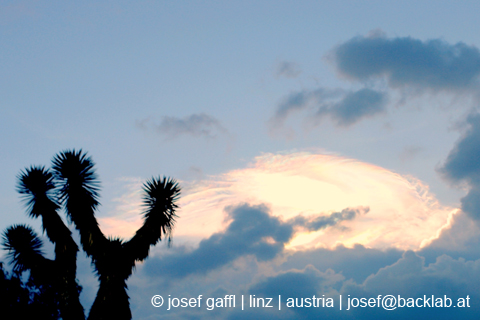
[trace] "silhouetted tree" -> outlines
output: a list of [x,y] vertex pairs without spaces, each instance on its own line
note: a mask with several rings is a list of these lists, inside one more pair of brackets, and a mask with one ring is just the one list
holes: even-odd
[[100,282],[98,293],[89,314],[89,319],[95,320],[100,319],[131,319],[126,281],[132,273],[137,261],[142,261],[147,258],[150,246],[161,240],[162,234],[170,238],[175,218],[176,202],[181,191],[175,180],[164,178],[154,178],[144,184],[144,204],[145,208],[143,225],[128,242],[118,238],[107,239],[100,229],[94,215],[95,210],[98,205],[98,184],[91,159],[81,152],[67,151],[61,153],[54,158],[52,168],[60,186],[59,193],[60,200],[64,206],[68,216],[75,225],[80,234],[80,238],[83,249],[91,259]]
[[[61,316],[65,320],[85,320],[84,310],[79,300],[79,296],[81,289],[76,280],[76,258],[78,247],[71,237],[71,232],[64,224],[57,212],[60,208],[55,199],[54,191],[55,187],[52,174],[43,167],[30,167],[20,174],[17,189],[23,198],[27,206],[27,211],[30,217],[35,218],[41,217],[43,229],[49,239],[55,245],[55,260],[51,260],[44,257],[41,251],[42,242],[30,228],[24,225],[12,226],[5,231],[3,242],[4,248],[8,250],[10,258],[14,263],[14,270],[18,272],[29,271],[31,279],[42,287],[44,295],[53,298],[58,306]],[[49,290],[53,290],[51,294],[47,294]]]
[[3,264],[0,262],[0,309],[2,312],[2,319],[59,319],[58,303],[55,298],[55,292],[52,287],[46,284],[40,284],[30,276],[28,282],[24,283],[21,278],[22,273],[14,271],[12,275],[3,269]]
[[[25,196],[31,217],[42,217],[43,228],[51,242],[55,244],[56,260],[52,261],[43,257],[40,251],[41,243],[32,230],[25,226],[13,226],[5,232],[4,246],[8,249],[17,269],[22,270],[30,270],[33,277],[42,280],[46,278],[54,279],[53,287],[57,288],[59,295],[58,300],[62,318],[67,319],[68,309],[80,314],[77,304],[79,291],[75,281],[77,246],[71,237],[71,233],[57,214],[58,208],[63,207],[69,219],[79,232],[82,248],[91,259],[100,283],[96,298],[87,319],[95,320],[102,319],[131,320],[126,281],[133,272],[136,262],[142,261],[148,257],[150,247],[165,237],[170,241],[172,229],[176,218],[177,201],[180,194],[180,187],[174,179],[166,178],[153,178],[144,184],[144,224],[128,242],[118,238],[106,238],[100,229],[94,214],[98,206],[98,182],[92,160],[80,150],[60,152],[53,160],[52,173],[42,167],[31,167],[20,175],[19,192]],[[22,243],[17,240],[24,239]]]

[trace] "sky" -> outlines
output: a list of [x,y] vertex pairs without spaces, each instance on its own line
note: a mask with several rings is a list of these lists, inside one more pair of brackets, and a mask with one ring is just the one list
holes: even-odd
[[[480,157],[480,66],[479,3],[475,1],[183,1],[19,1],[0,2],[0,150],[0,228],[27,222],[41,235],[41,222],[29,218],[16,190],[18,173],[32,165],[50,166],[52,158],[62,150],[83,149],[93,159],[100,182],[100,206],[96,215],[104,234],[129,239],[142,224],[142,184],[152,177],[167,176],[177,179],[182,189],[172,245],[161,242],[151,249],[149,259],[137,265],[127,284],[133,319],[316,319],[320,317],[343,319],[452,319],[477,319],[480,312]],[[99,286],[84,252],[78,254],[78,279],[83,288],[81,300],[88,313]],[[405,306],[389,311],[377,306],[354,306],[358,298],[373,303],[388,295],[420,302],[421,306]],[[288,298],[311,298],[315,296],[331,302],[332,306],[300,307],[287,305]],[[201,307],[167,307],[168,298],[196,298],[202,295]],[[240,307],[240,298],[272,298],[273,308]],[[206,301],[231,295],[236,297],[236,307],[218,304],[208,310]],[[430,299],[444,305],[451,299],[454,307],[427,307],[423,301]],[[154,295],[162,295],[166,304],[158,308],[151,305]],[[53,248],[44,237],[45,252],[53,258]],[[0,260],[7,259],[3,250]]]

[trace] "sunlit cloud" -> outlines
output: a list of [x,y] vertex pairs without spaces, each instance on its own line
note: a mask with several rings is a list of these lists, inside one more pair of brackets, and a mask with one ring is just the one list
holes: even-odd
[[267,154],[256,158],[254,163],[248,168],[235,170],[196,185],[183,197],[182,218],[179,222],[178,234],[204,233],[210,234],[223,228],[224,218],[223,207],[241,202],[264,203],[272,207],[272,214],[288,219],[298,215],[309,216],[326,215],[333,211],[339,211],[348,207],[370,207],[370,212],[351,221],[342,221],[341,228],[337,226],[316,232],[301,234],[292,241],[291,246],[325,246],[330,247],[340,244],[351,247],[356,243],[375,248],[391,247],[416,249],[435,237],[440,229],[446,226],[453,209],[441,206],[425,185],[420,181],[412,177],[406,177],[379,167],[354,160],[332,155],[296,153],[285,155]]
[[[349,208],[365,207],[370,209],[365,213],[317,231],[300,230],[287,247],[297,249],[319,247],[332,248],[340,244],[351,248],[357,243],[367,247],[378,248],[419,249],[437,238],[442,230],[448,227],[456,209],[441,205],[429,191],[428,186],[411,176],[404,176],[374,165],[334,155],[301,153],[267,154],[258,157],[246,168],[235,170],[194,183],[186,181],[181,182],[183,187],[178,220],[174,235],[178,237],[201,239],[226,229],[229,221],[224,208],[244,203],[255,205],[263,204],[269,206],[271,214],[285,221],[300,216],[310,219],[323,216]],[[111,233],[131,237],[141,224],[139,192],[141,188],[138,181],[130,181],[132,187],[128,194],[117,199],[120,217],[109,217],[100,219],[102,227]]]

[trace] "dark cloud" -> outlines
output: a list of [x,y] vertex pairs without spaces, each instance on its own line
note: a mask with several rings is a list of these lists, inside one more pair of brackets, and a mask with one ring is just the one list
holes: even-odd
[[466,197],[461,200],[462,206],[462,210],[468,214],[472,218],[476,220],[480,220],[480,163],[478,159],[480,159],[480,114],[476,113],[472,113],[467,118],[465,124],[467,128],[461,139],[455,145],[449,154],[443,166],[439,168],[439,172],[450,181],[455,184],[462,182],[466,182],[470,186],[470,190]]
[[283,223],[276,217],[270,216],[268,208],[264,206],[255,206],[244,205],[234,208],[227,208],[226,211],[232,221],[225,232],[215,234],[208,238],[201,241],[198,248],[188,253],[184,247],[182,251],[157,259],[150,259],[145,268],[150,268],[154,274],[166,274],[172,277],[183,277],[191,274],[208,272],[224,265],[243,255],[255,255],[261,261],[273,259],[283,248],[284,243],[288,241],[294,233],[292,225]]
[[477,182],[472,187],[469,192],[465,197],[461,199],[461,205],[462,210],[468,214],[472,218],[478,221],[480,221],[480,187]]
[[224,232],[215,234],[208,238],[201,241],[197,249],[190,251],[183,247],[177,248],[176,252],[160,258],[153,258],[147,261],[145,268],[147,272],[181,278],[195,273],[206,273],[223,266],[242,256],[253,255],[259,261],[266,261],[274,258],[283,251],[284,245],[293,237],[296,227],[306,228],[311,231],[319,230],[331,226],[338,225],[341,221],[354,219],[359,214],[364,214],[368,212],[368,208],[350,208],[337,212],[332,213],[328,216],[323,216],[310,219],[300,217],[284,222],[277,217],[271,216],[267,207],[263,206],[252,206],[245,204],[240,206],[226,208],[227,215],[232,221]]
[[[375,79],[386,79],[389,88],[401,88],[404,94],[408,92],[439,91],[459,92],[468,91],[478,88],[478,83],[480,72],[480,52],[477,47],[467,45],[461,42],[453,45],[439,39],[424,41],[407,37],[388,38],[378,32],[366,37],[358,36],[336,47],[331,53],[331,57],[339,73],[354,80],[366,83]],[[321,88],[314,90],[304,90],[290,94],[279,104],[269,124],[272,132],[281,127],[287,118],[295,112],[308,111],[307,119],[314,125],[318,125],[324,116],[330,116],[337,126],[350,126],[363,119],[377,115],[385,111],[387,103],[387,93],[369,88],[364,88],[357,91],[349,92],[339,89],[330,89]]]
[[369,89],[362,89],[358,91],[349,93],[340,101],[330,106],[321,107],[318,111],[318,115],[321,116],[329,113],[339,126],[349,126],[362,119],[362,118],[371,117],[384,111],[386,102],[386,96],[384,93]]
[[454,182],[458,182],[461,180],[465,180],[472,182],[480,180],[480,162],[477,160],[480,159],[480,114],[476,113],[472,113],[467,118],[465,124],[466,130],[463,136],[456,144],[453,149],[449,154],[444,165],[440,170],[448,179]]
[[278,78],[284,76],[282,77],[290,78],[294,78],[298,77],[301,73],[302,71],[299,65],[294,62],[284,61],[278,64],[275,71],[275,76]]
[[339,222],[347,220],[353,220],[357,216],[361,214],[367,214],[371,210],[367,207],[361,207],[357,208],[346,208],[339,212],[334,212],[327,216],[319,216],[311,219],[307,219],[302,216],[297,216],[291,220],[292,225],[296,226],[300,226],[305,228],[310,231],[313,231],[323,229],[327,227],[337,225]]
[[438,39],[434,40],[422,41],[408,37],[390,39],[383,36],[376,36],[368,37],[358,36],[338,46],[333,52],[333,58],[337,69],[340,73],[356,80],[363,81],[378,77],[385,77],[391,87],[414,86],[418,88],[438,90],[449,90],[468,89],[477,83],[480,72],[480,52],[475,46],[469,46],[462,42],[452,45]]
[[321,88],[311,91],[302,91],[293,93],[286,97],[283,102],[279,104],[274,116],[269,123],[272,129],[279,126],[283,125],[284,122],[292,113],[304,110],[311,111],[307,118],[318,124],[323,117],[329,115],[335,122],[339,126],[349,126],[359,121],[363,118],[371,117],[383,112],[385,110],[387,99],[387,95],[382,92],[366,88],[351,92],[346,92],[340,89],[330,89]]
[[221,134],[227,133],[227,131],[216,118],[213,117],[204,113],[194,114],[181,118],[164,116],[160,122],[161,123],[154,123],[149,119],[140,120],[136,122],[136,126],[142,129],[147,129],[152,128],[160,134],[164,136],[168,139],[173,139],[183,135],[188,135],[198,137],[214,138]]
[[344,94],[343,90],[338,89],[336,90],[332,90],[324,88],[320,88],[312,91],[305,91],[307,90],[292,93],[285,98],[279,105],[272,120],[276,122],[283,122],[291,113],[305,109],[311,104],[315,104],[317,105],[329,100],[337,98]]

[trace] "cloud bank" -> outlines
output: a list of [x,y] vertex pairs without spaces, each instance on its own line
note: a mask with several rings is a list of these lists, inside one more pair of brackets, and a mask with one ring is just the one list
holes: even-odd
[[[454,318],[475,319],[480,309],[476,302],[480,297],[478,290],[480,283],[480,253],[478,249],[479,241],[472,242],[468,245],[476,251],[475,260],[467,260],[463,258],[453,258],[439,251],[432,262],[427,263],[421,252],[373,249],[358,245],[352,248],[340,246],[331,249],[313,248],[308,250],[290,251],[283,248],[274,248],[275,256],[259,249],[259,239],[268,234],[280,241],[287,238],[292,230],[279,228],[283,223],[278,223],[269,230],[261,230],[265,223],[278,222],[275,217],[269,216],[258,217],[267,212],[264,207],[242,205],[229,210],[239,215],[233,223],[237,225],[207,239],[196,249],[189,252],[180,250],[148,260],[140,268],[135,281],[129,283],[136,308],[133,315],[146,319],[158,317],[172,318],[227,319],[255,318],[280,319],[310,319],[314,318],[363,319],[387,318],[392,319],[423,319],[428,318],[449,319]],[[226,294],[235,294],[237,298],[237,308],[219,308],[209,311],[199,308],[177,308],[169,311],[149,305],[149,298],[155,294],[174,297],[196,297],[201,294],[205,297],[223,298]],[[347,311],[348,298],[374,298],[391,294],[405,298],[422,299],[430,298],[426,306],[410,308],[402,307],[389,311],[377,307],[367,308],[357,307]],[[238,304],[242,294],[246,296],[271,297],[275,299],[281,294],[284,302],[282,310],[265,308],[246,308],[242,311]],[[331,298],[334,307],[304,307],[288,308],[285,304],[287,298],[309,298],[313,296]],[[444,301],[446,296],[455,304],[463,300],[463,307],[453,308],[428,307],[432,302],[431,295]],[[229,253],[219,248],[229,242]],[[339,310],[340,295],[342,295],[343,310]],[[273,248],[275,241],[264,241]],[[224,241],[233,235],[236,241]],[[244,218],[239,216],[250,210]],[[211,251],[206,251],[203,247],[210,247]]]

